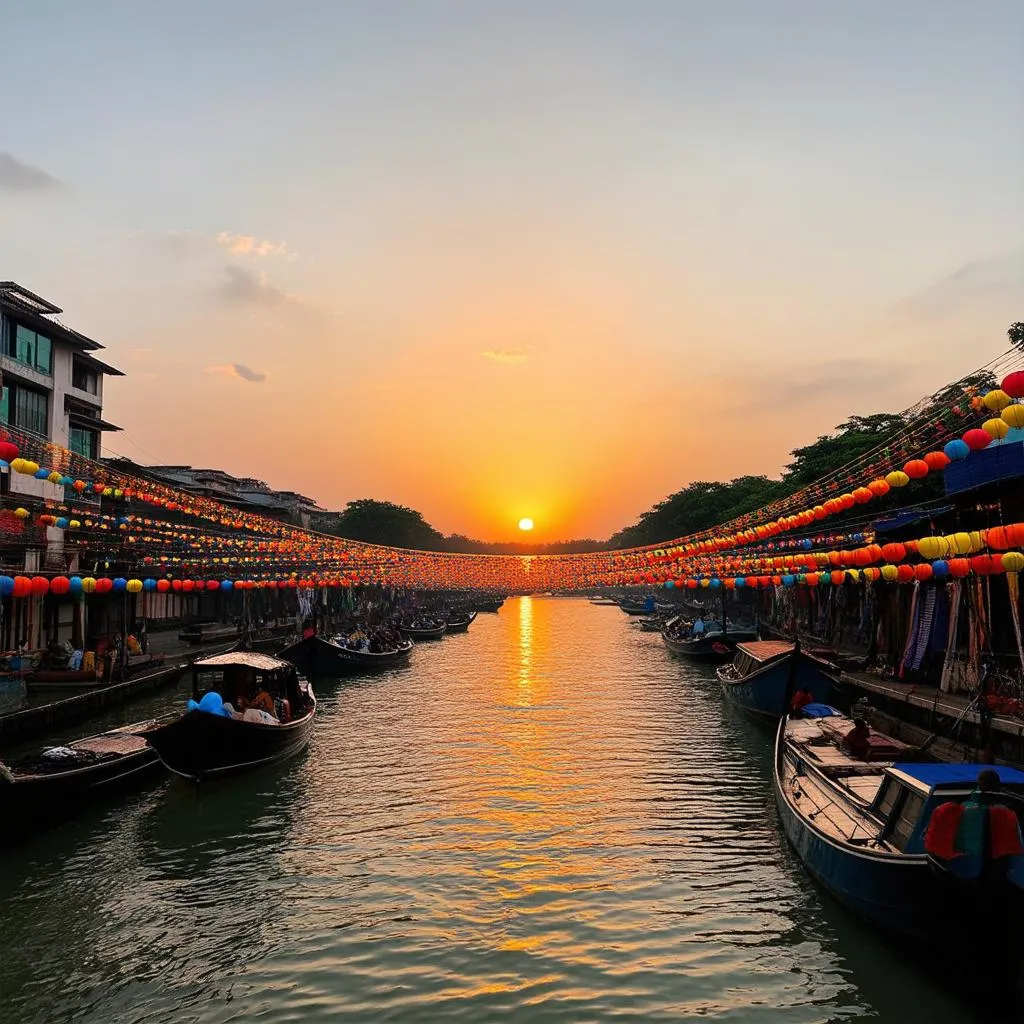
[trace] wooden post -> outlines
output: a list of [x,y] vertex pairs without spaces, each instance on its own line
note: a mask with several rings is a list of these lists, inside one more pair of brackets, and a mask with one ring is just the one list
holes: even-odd
[[785,694],[782,713],[783,717],[789,714],[791,708],[793,695],[795,691],[796,682],[797,668],[801,650],[799,636],[794,640],[794,646],[790,658],[790,662],[787,677]]

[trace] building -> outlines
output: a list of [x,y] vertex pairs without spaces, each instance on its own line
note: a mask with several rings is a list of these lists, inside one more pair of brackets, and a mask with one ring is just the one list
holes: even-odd
[[[93,460],[101,458],[101,433],[121,429],[102,418],[105,376],[123,376],[122,372],[99,359],[94,353],[103,349],[101,344],[65,326],[55,318],[63,312],[59,307],[13,282],[0,282],[0,372],[3,384],[0,399],[0,420]],[[56,499],[63,497],[62,487],[29,477],[5,474],[3,490]]]
[[197,468],[181,465],[140,466],[121,459],[107,460],[111,467],[125,473],[153,480],[174,488],[249,512],[258,514],[308,529],[313,518],[325,512],[315,500],[296,492],[271,489],[265,482],[254,478],[238,478],[221,470]]

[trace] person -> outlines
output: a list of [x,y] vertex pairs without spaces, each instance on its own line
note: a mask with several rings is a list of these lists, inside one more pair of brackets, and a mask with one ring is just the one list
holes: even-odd
[[798,712],[808,705],[814,702],[814,696],[805,686],[801,686],[792,697],[791,706],[791,711]]
[[861,717],[854,720],[854,726],[842,740],[842,745],[848,750],[851,755],[859,760],[868,761],[870,753],[870,728]]
[[705,623],[702,617],[698,617],[694,622],[692,628],[692,633],[694,637],[703,635],[705,631]]
[[316,635],[316,629],[313,619],[307,619],[302,635],[304,639],[308,639]]
[[265,689],[261,688],[254,698],[247,703],[247,708],[255,709],[266,712],[271,715],[275,715],[275,705],[273,699]]

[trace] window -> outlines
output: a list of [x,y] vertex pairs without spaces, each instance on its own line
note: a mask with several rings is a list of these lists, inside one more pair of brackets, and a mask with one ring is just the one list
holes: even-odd
[[890,841],[895,848],[901,851],[905,850],[918,822],[924,802],[924,797],[918,793],[907,791],[899,810],[898,817],[892,826],[889,837]]
[[76,389],[95,395],[99,395],[99,374],[76,357],[73,361],[72,372],[72,386]]
[[13,356],[16,360],[44,374],[52,375],[52,343],[49,337],[37,333],[20,325],[16,325],[13,340],[13,350],[8,349],[8,354]]
[[10,423],[10,391],[8,387],[4,386],[0,395],[0,422],[6,423]]
[[38,392],[20,386],[13,389],[14,393],[14,425],[43,436],[49,436],[48,396],[44,393]]
[[72,426],[70,430],[69,449],[74,452],[94,461],[98,455],[98,436],[97,432],[87,428]]

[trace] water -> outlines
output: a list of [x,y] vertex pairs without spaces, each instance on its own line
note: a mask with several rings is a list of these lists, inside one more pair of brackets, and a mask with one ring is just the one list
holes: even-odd
[[[124,804],[97,809],[0,859],[0,1022],[27,1022],[431,1021],[435,1020],[553,1022],[704,1019],[739,1022],[912,1021],[959,1022],[1002,1019],[971,1011],[956,989],[846,914],[812,886],[780,837],[770,787],[770,732],[721,707],[710,671],[670,658],[657,636],[633,631],[620,611],[575,600],[529,598],[507,602],[499,615],[480,615],[467,634],[416,647],[411,668],[366,681],[320,685],[321,709],[311,750],[295,761],[202,790],[167,780]],[[136,718],[182,698],[174,693],[135,706]]]

